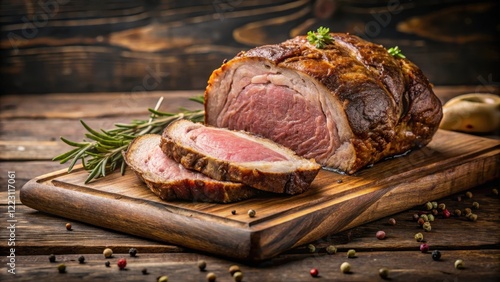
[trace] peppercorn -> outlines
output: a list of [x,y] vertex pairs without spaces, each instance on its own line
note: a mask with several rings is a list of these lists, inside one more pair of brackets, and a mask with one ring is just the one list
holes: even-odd
[[439,204],[435,201],[431,202],[432,206],[433,209],[437,209],[438,205]]
[[434,215],[430,214],[428,216],[428,220],[429,222],[433,222],[435,220]]
[[498,196],[499,194],[499,193],[498,189],[494,188],[493,187],[492,192],[493,194]]
[[49,257],[49,261],[52,263],[54,263],[56,260],[56,256],[53,254],[52,253]]
[[341,179],[337,180],[337,184],[338,182],[339,184],[343,182],[343,181],[344,180]]
[[477,202],[473,202],[472,205],[474,209],[479,209],[479,203]]
[[199,260],[197,266],[198,264],[198,267],[200,271],[204,271],[205,270],[207,265],[205,261],[203,260]]
[[313,277],[317,277],[319,275],[319,271],[315,268],[312,268],[310,271],[310,275]]
[[120,258],[117,262],[117,264],[120,270],[126,269],[125,268],[127,264],[127,262],[125,258]]
[[85,257],[84,256],[80,256],[78,259],[79,263],[82,264],[85,262]]
[[476,221],[477,219],[477,215],[472,213],[468,215],[467,218],[471,221]]
[[66,267],[64,263],[60,263],[62,264],[59,264],[57,268],[59,273],[65,273],[66,271]]
[[444,211],[446,209],[446,205],[444,203],[440,203],[438,206],[438,209]]
[[420,246],[420,251],[423,253],[425,253],[429,251],[429,247],[426,243],[422,243]]
[[376,236],[377,239],[382,240],[385,238],[386,234],[384,231],[377,231]]
[[464,211],[465,216],[467,216],[472,213],[472,210],[469,208],[465,208]]
[[211,272],[209,273],[208,273],[206,277],[207,281],[211,282],[216,281],[216,277],[215,273]]
[[66,223],[66,225],[65,226],[68,231],[71,231],[72,230],[72,226],[71,223]]
[[433,209],[431,213],[433,214],[431,215],[437,216],[439,213],[437,209]]
[[460,209],[456,209],[454,212],[455,216],[460,217],[462,212],[461,211]]
[[233,215],[237,214],[236,213],[236,210],[232,210],[231,213]]
[[463,269],[464,267],[464,263],[462,259],[457,259],[459,260],[456,260],[454,264],[456,269]]
[[310,253],[314,253],[316,251],[316,247],[312,244],[309,244],[308,247],[308,249]]
[[329,245],[326,249],[326,252],[331,255],[331,254],[335,254],[337,252],[337,248],[333,245]]
[[241,282],[243,279],[243,273],[239,271],[238,271],[233,274],[233,278],[235,282]]
[[148,273],[148,272],[147,268],[143,268],[141,271],[143,275],[147,275]]
[[232,275],[230,276],[234,275],[235,272],[241,271],[239,266],[237,265],[232,265],[229,269],[229,273]]
[[164,275],[159,277],[158,277],[157,281],[160,282],[168,282],[168,276]]
[[417,222],[421,227],[425,222],[426,221],[422,218],[419,218]]
[[462,201],[462,198],[459,194],[457,197],[456,195],[456,199],[458,202]]
[[394,218],[390,218],[388,221],[389,224],[393,226],[396,225],[396,220]]
[[389,269],[385,268],[380,268],[379,271],[379,276],[384,279],[388,278],[389,274]]
[[251,208],[248,212],[249,217],[251,217],[251,218],[255,217],[256,213],[256,211],[252,209]]
[[105,248],[103,252],[103,254],[105,258],[109,258],[112,257],[113,253],[112,249],[108,248]]
[[340,269],[342,273],[349,273],[351,268],[351,267],[350,263],[346,262],[344,262],[340,265]]
[[433,207],[432,203],[431,202],[427,202],[425,205],[425,207],[427,210],[431,210]]
[[473,196],[473,194],[469,191],[468,190],[465,194],[467,198],[471,199]]
[[446,209],[443,210],[443,215],[445,218],[449,218],[451,215],[451,213]]
[[137,253],[137,249],[135,248],[130,248],[129,251],[129,255],[132,257],[136,257]]
[[353,249],[349,249],[347,252],[347,256],[348,258],[352,258],[356,256],[356,251]]
[[441,254],[439,250],[434,250],[432,253],[432,259],[436,261],[440,260],[441,256]]
[[424,222],[428,222],[429,221],[428,216],[427,214],[423,214],[419,217],[422,217],[420,218],[424,220]]
[[106,261],[105,264],[106,267],[110,267],[110,261]]
[[414,237],[417,242],[419,242],[423,241],[424,237],[422,233],[416,233],[414,236]]
[[426,232],[430,232],[432,228],[430,222],[425,222],[422,227],[423,227],[423,228]]

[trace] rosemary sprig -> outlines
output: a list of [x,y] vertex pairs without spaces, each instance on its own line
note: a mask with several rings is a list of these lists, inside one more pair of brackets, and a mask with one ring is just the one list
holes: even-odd
[[388,49],[388,53],[393,56],[396,57],[402,58],[406,58],[406,57],[403,53],[402,55],[402,50],[397,46],[393,47],[392,47]]
[[307,34],[307,39],[309,43],[315,45],[315,47],[319,49],[324,49],[325,45],[330,44],[333,40],[329,32],[330,32],[329,28],[321,27],[319,27],[316,32],[310,30]]
[[[186,119],[201,123],[204,119],[204,110],[191,111],[186,109],[180,109],[179,113],[170,113],[157,111],[163,100],[162,96],[158,101],[154,109],[148,109],[151,114],[148,120],[133,120],[130,124],[117,123],[113,129],[96,131],[89,126],[83,121],[79,120],[87,131],[85,135],[86,139],[81,142],[77,142],[71,141],[63,137],[60,138],[66,144],[75,148],[52,159],[63,164],[71,160],[68,171],[69,174],[79,159],[83,166],[89,173],[85,183],[88,183],[94,179],[105,176],[109,173],[115,171],[119,166],[123,176],[126,165],[123,159],[122,151],[126,151],[131,141],[137,137],[146,134],[159,134],[168,125],[172,122],[179,119]],[[190,100],[203,104],[204,102],[203,96],[191,98]]]

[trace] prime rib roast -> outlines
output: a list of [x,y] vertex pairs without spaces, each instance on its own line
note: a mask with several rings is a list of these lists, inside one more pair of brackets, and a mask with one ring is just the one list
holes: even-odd
[[320,49],[309,43],[305,36],[299,36],[279,44],[262,46],[240,53],[234,58],[226,62],[210,76],[205,94],[205,121],[207,125],[235,130],[241,130],[270,139],[291,149],[301,156],[314,159],[323,166],[337,169],[351,174],[384,158],[424,146],[429,143],[442,117],[441,103],[434,94],[430,84],[419,68],[407,59],[393,56],[382,46],[365,41],[354,35],[332,33],[333,42]]
[[163,152],[169,157],[189,169],[198,171],[214,179],[242,183],[260,190],[277,193],[294,194],[301,193],[308,189],[311,183],[322,167],[313,160],[305,159],[296,155],[293,151],[270,140],[252,135],[244,132],[206,126],[200,123],[196,123],[186,120],[179,120],[170,124],[163,132],[160,145]]
[[249,198],[257,194],[258,190],[251,188],[240,183],[227,182],[215,180],[197,172],[186,169],[182,165],[167,157],[162,151],[160,147],[160,143],[161,135],[149,134],[138,137],[133,140],[124,156],[126,162],[143,182],[145,182],[149,189],[159,197],[164,200],[182,200],[208,202],[226,203],[233,202]]

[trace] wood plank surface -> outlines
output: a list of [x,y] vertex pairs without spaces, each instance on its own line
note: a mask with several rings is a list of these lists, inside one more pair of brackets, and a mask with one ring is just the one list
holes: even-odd
[[[23,204],[45,212],[132,234],[238,259],[261,260],[273,257],[287,250],[321,238],[327,235],[351,228],[412,207],[433,199],[459,192],[500,177],[500,141],[440,130],[429,145],[406,156],[385,161],[351,176],[344,175],[322,170],[314,181],[310,190],[298,196],[262,197],[226,205],[191,202],[163,202],[151,193],[130,171],[123,177],[117,173],[83,186],[86,172],[80,169],[70,174],[60,171],[37,178],[25,185],[21,191],[21,199]],[[245,214],[250,208],[257,211],[256,218],[250,218]],[[140,213],[129,213],[131,209],[140,210]],[[230,213],[234,208],[236,215]]]

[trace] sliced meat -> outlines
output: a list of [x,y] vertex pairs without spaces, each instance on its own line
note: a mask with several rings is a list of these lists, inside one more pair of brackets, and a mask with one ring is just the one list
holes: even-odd
[[162,135],[161,146],[162,150],[170,157],[186,167],[200,172],[215,179],[242,183],[261,190],[277,193],[297,194],[306,191],[321,168],[314,160],[309,160],[299,157],[291,150],[275,143],[270,140],[254,136],[243,132],[205,126],[199,123],[195,123],[185,120],[180,120],[170,124],[164,131]]
[[249,198],[259,193],[259,191],[244,185],[240,183],[236,183],[214,180],[198,172],[185,169],[182,165],[167,157],[160,148],[160,143],[161,135],[148,134],[138,137],[133,140],[124,156],[126,162],[135,172],[141,180],[145,182],[148,188],[163,200],[183,200],[207,202],[226,203],[238,201]]
[[240,53],[212,73],[205,94],[205,123],[211,126],[236,130],[242,130],[268,138],[291,149],[301,156],[314,159],[322,165],[351,173],[385,158],[424,146],[429,143],[437,129],[442,116],[441,103],[432,90],[431,85],[419,69],[407,59],[391,56],[385,48],[348,34],[332,34],[334,41],[321,50],[308,43],[305,36],[299,36],[279,44],[262,46]]

